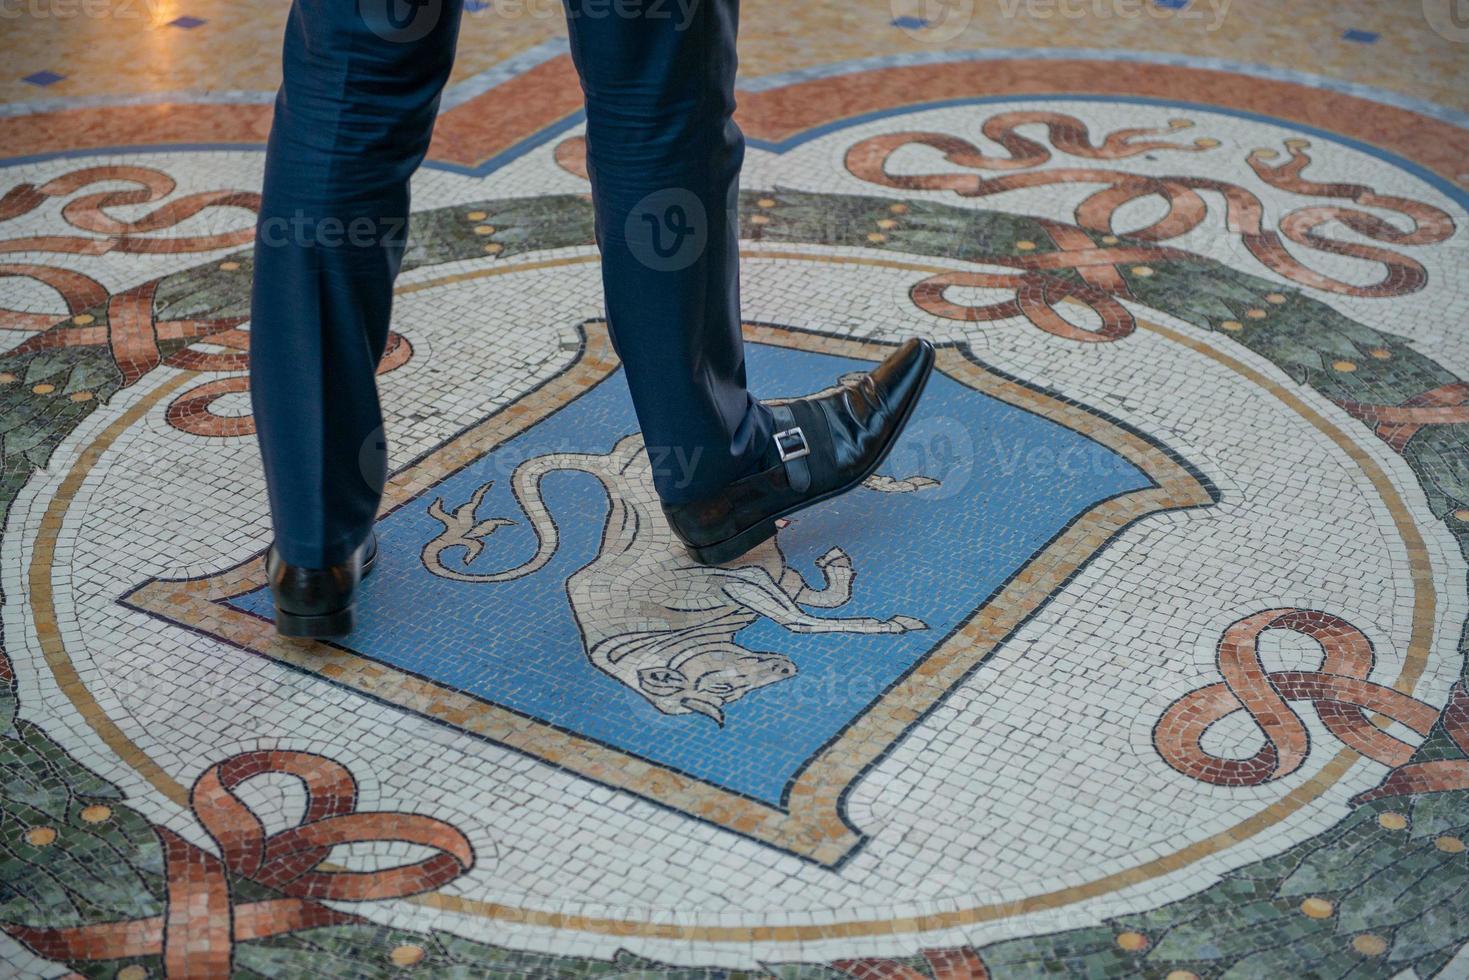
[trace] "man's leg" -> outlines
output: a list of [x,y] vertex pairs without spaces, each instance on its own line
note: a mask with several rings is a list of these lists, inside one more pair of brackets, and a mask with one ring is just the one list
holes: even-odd
[[586,97],[588,170],[592,181],[607,314],[613,341],[623,362],[638,418],[654,465],[657,490],[666,504],[701,499],[765,464],[772,429],[770,412],[747,393],[740,319],[738,268],[737,179],[744,152],[743,137],[733,120],[738,0],[565,0],[572,51]]
[[461,0],[294,0],[286,28],[283,83],[278,95],[269,143],[255,258],[251,329],[251,391],[275,528],[277,553],[283,562],[309,570],[335,566],[349,559],[369,534],[385,479],[386,455],[374,373],[387,339],[393,283],[403,254],[409,209],[408,181],[427,149],[442,87],[451,68]]

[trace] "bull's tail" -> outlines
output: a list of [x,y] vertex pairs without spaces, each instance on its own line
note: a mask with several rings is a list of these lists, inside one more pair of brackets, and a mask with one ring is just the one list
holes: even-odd
[[446,526],[444,532],[425,546],[422,556],[425,567],[434,574],[456,581],[478,583],[505,582],[532,574],[547,564],[559,548],[559,533],[541,494],[540,483],[547,474],[560,470],[575,470],[596,473],[606,465],[606,457],[574,453],[553,453],[527,459],[516,467],[511,479],[511,488],[518,504],[528,519],[537,540],[536,550],[532,557],[520,565],[502,572],[480,574],[455,570],[444,563],[442,553],[451,547],[464,546],[467,552],[464,563],[472,562],[482,549],[482,539],[499,527],[516,523],[500,517],[477,522],[474,513],[492,483],[480,487],[470,501],[450,514],[445,511],[441,498],[429,507],[429,513]]

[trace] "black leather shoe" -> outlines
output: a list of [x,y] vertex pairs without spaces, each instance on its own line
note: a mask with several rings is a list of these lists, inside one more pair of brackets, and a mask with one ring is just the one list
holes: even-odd
[[347,635],[355,626],[355,592],[360,581],[373,571],[378,551],[375,533],[370,533],[368,538],[347,561],[324,569],[303,568],[283,562],[273,544],[267,555],[267,576],[274,598],[276,630],[282,637],[319,639]]
[[736,482],[712,497],[690,503],[662,506],[669,525],[697,562],[707,565],[729,563],[776,534],[777,520],[791,513],[854,488],[877,470],[906,424],[934,367],[935,351],[929,342],[914,338],[904,343],[872,371],[838,388],[803,398],[769,405],[776,422],[774,441],[778,464]]

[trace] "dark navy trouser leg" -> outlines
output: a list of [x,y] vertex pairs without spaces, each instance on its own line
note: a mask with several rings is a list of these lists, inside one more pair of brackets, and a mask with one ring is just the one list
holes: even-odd
[[[430,0],[410,9],[406,0],[295,0],[287,25],[283,81],[270,140],[256,254],[252,322],[252,393],[279,551],[288,563],[317,568],[343,561],[367,534],[379,503],[386,456],[374,371],[386,342],[394,279],[401,261],[409,207],[407,182],[426,152],[441,90],[450,70],[461,0]],[[583,10],[582,0],[567,0],[572,46],[587,99],[589,160],[601,247],[608,316],[664,499],[675,502],[704,496],[756,468],[769,442],[770,416],[747,392],[739,324],[736,182],[744,145],[732,114],[737,4],[731,0],[646,0],[647,17],[627,0]],[[668,259],[665,248],[693,234],[699,247]],[[413,8],[404,25],[386,18]],[[672,193],[678,212],[660,206]]]
[[306,567],[324,567],[345,560],[364,539],[376,514],[385,475],[386,449],[374,374],[387,340],[393,285],[404,249],[409,202],[408,181],[427,151],[441,91],[452,65],[461,0],[433,0],[413,7],[401,0],[295,0],[287,20],[282,79],[269,141],[261,211],[256,241],[251,330],[251,391],[279,550],[285,562]]
[[707,496],[757,468],[769,444],[771,416],[747,391],[740,320],[737,183],[744,152],[743,136],[733,120],[738,0],[566,0],[569,34],[586,101],[588,169],[592,184],[610,334],[622,360],[662,500],[675,504]]

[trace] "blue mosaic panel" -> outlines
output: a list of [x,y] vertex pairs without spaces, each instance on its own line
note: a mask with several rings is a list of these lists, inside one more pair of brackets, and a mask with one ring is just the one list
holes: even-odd
[[[900,634],[793,633],[764,618],[735,634],[748,650],[784,653],[797,663],[799,675],[729,704],[723,728],[702,715],[666,715],[588,661],[566,591],[566,578],[597,556],[607,501],[600,481],[589,473],[557,472],[543,478],[542,494],[563,536],[559,552],[539,573],[495,584],[455,582],[429,573],[418,558],[425,544],[444,529],[426,510],[440,496],[452,510],[490,479],[495,481],[476,516],[514,517],[518,523],[496,530],[469,571],[488,572],[517,566],[535,552],[536,538],[509,490],[515,465],[542,452],[606,452],[637,426],[621,372],[379,522],[380,566],[363,587],[358,628],[341,645],[359,654],[778,807],[789,783],[806,762],[1015,574],[1066,525],[1102,500],[1152,484],[1140,470],[1111,450],[1063,426],[937,374],[884,472],[898,479],[923,474],[941,482],[929,491],[887,494],[865,488],[797,514],[779,538],[788,563],[813,583],[822,580],[815,561],[836,544],[850,555],[857,574],[853,597],[845,606],[819,615],[918,618],[929,628]],[[749,368],[759,397],[788,395],[871,364],[781,347],[748,345]],[[233,599],[238,608],[269,617],[269,593],[261,590]]]

